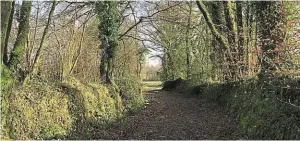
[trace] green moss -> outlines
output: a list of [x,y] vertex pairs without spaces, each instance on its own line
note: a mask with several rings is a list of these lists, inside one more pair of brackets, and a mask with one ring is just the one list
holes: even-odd
[[23,56],[25,49],[25,44],[27,40],[29,29],[29,20],[31,8],[31,1],[24,1],[24,3],[22,3],[20,18],[20,22],[19,27],[18,36],[15,43],[10,57],[10,61],[8,63],[9,68],[14,69],[14,71],[18,71],[16,70],[15,70],[20,62],[22,56]]
[[12,78],[11,77],[12,72],[4,65],[1,65],[1,74],[2,72],[1,77],[1,90],[3,91],[12,86],[13,82]]
[[[211,16],[210,16],[208,11],[207,11],[206,7],[203,3],[202,1],[197,0],[196,2],[198,7],[202,13],[212,33],[224,48],[221,48],[224,50],[230,52],[230,46],[227,39],[217,30],[212,21]],[[231,53],[229,53],[230,60],[233,60],[233,57]]]
[[67,133],[65,131],[60,125],[56,124],[52,124],[42,127],[41,131],[41,135],[42,134],[44,139],[60,138],[62,134],[63,135]]
[[8,115],[7,126],[10,132],[10,139],[48,139],[66,135],[72,126],[71,114],[68,109],[69,104],[68,97],[64,93],[56,88],[57,86],[42,80],[34,79],[29,81],[27,85],[21,88],[15,88],[12,92],[9,100],[10,104]]
[[75,115],[74,116],[81,120],[79,124],[84,124],[87,122],[99,122],[101,123],[115,120],[117,118],[118,110],[116,106],[117,100],[109,94],[109,91],[107,87],[103,85],[94,83],[84,83],[72,77],[68,77],[63,84],[65,86],[69,89],[73,89],[73,93],[69,93],[73,100],[74,109],[76,112],[79,108],[81,112],[80,116],[79,114]]
[[9,107],[9,98],[11,89],[13,86],[13,82],[14,82],[12,78],[11,77],[11,72],[6,66],[2,65],[1,66],[1,82],[0,80],[1,88],[1,137],[4,139],[9,139],[9,133],[7,128],[4,128],[8,125],[6,125],[7,115]]
[[131,96],[130,100],[124,100],[119,94],[109,90],[106,86],[98,83],[84,83],[72,77],[67,77],[63,83],[49,82],[40,78],[33,77],[24,85],[18,86],[12,89],[10,96],[6,99],[9,104],[9,110],[7,110],[6,119],[1,121],[7,125],[3,129],[4,135],[1,139],[63,139],[72,136],[77,137],[77,135],[82,136],[87,136],[91,134],[91,129],[96,125],[98,127],[116,121],[124,115],[124,105],[128,106],[132,109],[138,105],[143,100],[140,89],[139,84],[130,87],[126,89],[126,95]]

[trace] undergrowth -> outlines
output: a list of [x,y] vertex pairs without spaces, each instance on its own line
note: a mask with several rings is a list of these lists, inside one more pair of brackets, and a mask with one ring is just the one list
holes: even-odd
[[240,124],[240,129],[246,140],[247,139],[300,139],[300,129],[299,131],[300,123],[300,86],[299,81],[286,77],[277,77],[279,78],[274,78],[266,82],[256,79],[252,79],[235,82],[225,83],[209,83],[202,93],[199,93],[201,97],[216,101],[222,105],[226,106],[229,111],[237,120]]
[[34,78],[33,80],[29,82],[25,87],[17,86],[13,88],[10,94],[9,100],[9,107],[7,115],[6,123],[6,127],[4,128],[8,134],[4,135],[12,139],[41,139],[60,138],[67,134],[72,125],[71,115],[68,109],[68,97],[54,84],[38,78]]
[[[144,100],[141,91],[141,83],[134,83],[136,80],[122,79],[117,82],[124,96],[112,92],[108,86],[97,82],[83,82],[73,77],[66,77],[63,82],[51,82],[39,77],[34,77],[25,84],[27,85],[16,85],[9,91],[2,91],[2,99],[1,103],[2,113],[5,109],[5,116],[2,115],[2,134],[1,139],[85,139],[90,136],[95,128],[101,128],[122,118],[126,112],[137,109],[138,107],[142,105]],[[1,78],[1,83],[6,80]],[[9,103],[9,105],[4,105]]]
[[125,112],[129,112],[134,110],[138,107],[141,107],[144,103],[144,96],[142,92],[143,85],[141,80],[136,76],[135,76],[128,74],[119,79],[117,79],[116,82],[119,87],[120,88],[122,101],[124,102],[125,108]]

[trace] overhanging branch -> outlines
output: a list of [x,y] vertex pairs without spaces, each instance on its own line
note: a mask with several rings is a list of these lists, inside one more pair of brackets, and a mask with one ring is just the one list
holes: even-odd
[[158,11],[148,16],[144,16],[146,17],[142,16],[140,17],[139,21],[130,27],[129,26],[129,30],[128,28],[124,33],[120,35],[118,39],[119,39],[119,40],[129,32],[135,27],[141,23],[142,23],[144,19],[150,18],[161,12],[167,11],[168,10],[182,3],[177,3],[173,5],[164,9]]

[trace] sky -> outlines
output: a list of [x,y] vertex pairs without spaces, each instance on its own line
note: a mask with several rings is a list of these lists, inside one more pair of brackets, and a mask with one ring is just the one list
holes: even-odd
[[[154,44],[147,41],[146,41],[143,43],[147,46],[148,46],[152,47],[147,49],[150,51],[149,54],[146,55],[146,64],[150,66],[161,66],[161,59],[157,57],[150,57],[153,56],[163,53],[156,51],[150,48],[159,48],[159,46],[155,46]],[[147,16],[148,14],[146,9],[150,10],[154,8],[153,5],[152,5],[148,3],[137,3],[136,7],[135,8],[137,12],[136,15],[138,18],[142,16]],[[146,28],[151,31],[152,30],[154,30],[152,27],[145,23],[141,23],[140,25],[143,25],[142,28]],[[148,38],[148,37],[142,34],[140,34],[140,37],[145,39]],[[133,20],[135,19],[131,16],[129,17]]]
[[147,55],[146,58],[146,64],[150,66],[158,66],[156,65],[161,66],[161,59],[159,58],[149,58],[153,55],[151,54],[149,55]]
[[[150,51],[150,53],[146,55],[146,64],[150,66],[161,66],[161,59],[157,57],[150,57],[156,55],[161,54],[162,53],[151,49],[149,49]],[[147,15],[146,11],[143,6],[140,5],[136,7],[138,10],[137,15],[138,17],[142,16],[146,16]],[[21,4],[23,0],[16,0],[16,3]],[[147,46],[151,46],[151,43],[149,43],[145,42],[146,45],[147,43]],[[33,9],[32,12],[35,12]],[[133,17],[129,17],[132,18],[133,20]],[[147,6],[149,6],[148,4]]]

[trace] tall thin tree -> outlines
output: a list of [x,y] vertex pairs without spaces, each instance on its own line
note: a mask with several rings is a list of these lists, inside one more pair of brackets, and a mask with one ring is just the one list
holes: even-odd
[[54,0],[52,3],[52,4],[48,17],[47,23],[45,28],[44,29],[40,44],[36,54],[36,58],[35,56],[33,63],[32,73],[36,75],[38,71],[38,67],[39,67],[42,54],[43,49],[44,47],[44,43],[46,35],[47,35],[51,20],[56,6],[56,1]]

